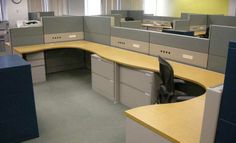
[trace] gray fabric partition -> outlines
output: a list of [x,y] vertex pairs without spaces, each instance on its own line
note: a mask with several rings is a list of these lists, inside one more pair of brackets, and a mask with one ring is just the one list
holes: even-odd
[[236,27],[226,26],[212,25],[210,29],[210,41],[209,56],[208,65],[208,69],[211,70],[223,73],[225,72],[226,62],[228,49],[228,45],[229,41],[234,40],[236,40]]
[[193,37],[181,35],[172,34],[159,32],[150,32],[150,43],[154,44],[163,45],[171,47],[179,48],[181,49],[193,51],[203,53],[208,53],[209,40],[207,39],[200,38],[196,37]]
[[129,10],[128,13],[128,17],[131,17],[135,19],[133,20],[143,20],[144,11],[142,10]]
[[43,22],[44,34],[51,34],[62,33],[79,32],[83,32],[83,16],[53,16],[51,17],[43,17]]
[[44,43],[43,32],[43,28],[41,27],[30,27],[26,28],[16,28],[10,29],[11,45],[12,47],[19,46],[29,45],[42,44]]
[[190,26],[201,25],[207,25],[207,15],[193,14],[191,14],[190,16],[189,14]]
[[111,36],[116,37],[127,39],[135,40],[145,42],[149,42],[149,32],[145,30],[140,30],[127,28],[119,27],[112,27],[111,30]]
[[221,25],[228,26],[232,26],[236,27],[236,16],[231,16],[215,15],[209,15],[208,18],[208,25]]
[[112,18],[107,16],[85,16],[84,19],[84,24],[85,40],[91,41],[103,44],[110,45],[110,40],[111,28],[113,21],[112,23]]
[[143,23],[139,20],[137,21],[124,21],[120,22],[120,27],[124,27],[138,29],[142,29],[141,23]]
[[172,29],[178,30],[189,31],[190,27],[189,22],[189,20],[174,20],[173,23],[174,28]]
[[111,14],[120,14],[122,19],[123,18],[124,18],[128,16],[128,11],[126,10],[111,10]]

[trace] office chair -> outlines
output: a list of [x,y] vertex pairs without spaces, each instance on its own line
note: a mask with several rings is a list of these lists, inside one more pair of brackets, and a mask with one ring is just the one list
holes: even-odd
[[159,56],[159,62],[160,72],[160,76],[162,83],[160,84],[159,101],[161,103],[168,103],[184,101],[195,97],[193,96],[188,96],[186,93],[175,89],[177,83],[178,84],[185,84],[185,82],[183,80],[177,79],[174,78],[174,72],[172,66],[165,60]]

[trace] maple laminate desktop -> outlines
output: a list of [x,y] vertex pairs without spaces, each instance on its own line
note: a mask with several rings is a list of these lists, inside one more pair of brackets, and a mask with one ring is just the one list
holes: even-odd
[[[131,120],[136,122],[146,128],[166,139],[171,142],[195,143],[199,142],[200,138],[202,121],[204,109],[205,94],[190,100],[178,103],[169,104],[153,105],[144,106],[132,109],[125,112],[125,115]],[[135,68],[143,69],[156,72],[159,72],[159,63],[157,58],[152,56],[142,54],[121,49],[110,46],[99,44],[92,42],[81,40],[82,41],[63,42],[59,43],[24,46],[18,47],[14,47],[14,52],[21,54],[26,54],[38,52],[47,50],[65,48],[73,48],[80,49],[94,53],[105,59],[116,62],[118,64],[127,66]],[[223,83],[224,75],[219,73],[196,67],[188,65],[175,62],[169,61],[173,67],[176,77],[195,83],[205,88],[213,87]]]

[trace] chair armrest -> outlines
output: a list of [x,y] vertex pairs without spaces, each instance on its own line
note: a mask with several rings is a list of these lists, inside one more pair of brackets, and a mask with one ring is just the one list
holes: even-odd
[[188,100],[194,98],[196,96],[178,96],[176,100],[178,102]]
[[185,84],[185,81],[180,79],[174,79],[174,83],[177,84]]

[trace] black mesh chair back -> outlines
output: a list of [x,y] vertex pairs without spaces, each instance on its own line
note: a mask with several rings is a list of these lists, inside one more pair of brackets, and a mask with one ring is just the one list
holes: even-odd
[[163,58],[159,57],[160,74],[160,76],[162,81],[162,85],[164,85],[167,91],[167,92],[172,93],[174,93],[175,88],[174,85],[174,73],[173,69],[169,63],[165,60]]

